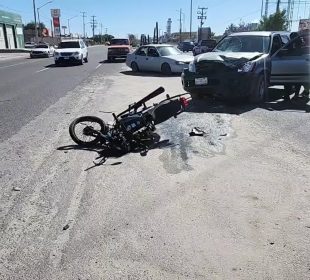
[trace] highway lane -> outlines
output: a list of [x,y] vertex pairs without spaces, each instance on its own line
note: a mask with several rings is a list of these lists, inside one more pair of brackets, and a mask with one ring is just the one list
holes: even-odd
[[101,71],[107,73],[119,72],[124,63],[107,64],[103,63],[106,58],[107,48],[102,46],[89,47],[89,62],[81,66],[63,66],[55,67],[53,58],[35,59],[24,58],[12,60],[8,60],[0,62],[0,141],[7,139],[47,108],[56,102],[68,92],[73,89],[84,80],[97,71]]

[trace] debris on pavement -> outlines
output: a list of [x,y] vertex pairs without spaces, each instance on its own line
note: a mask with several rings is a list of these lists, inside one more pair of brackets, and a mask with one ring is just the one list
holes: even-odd
[[13,187],[13,191],[21,191],[21,188],[17,187]]
[[190,133],[188,134],[191,136],[204,136],[206,133],[198,127],[194,127]]
[[63,230],[67,230],[69,228],[69,224],[66,224],[63,228]]

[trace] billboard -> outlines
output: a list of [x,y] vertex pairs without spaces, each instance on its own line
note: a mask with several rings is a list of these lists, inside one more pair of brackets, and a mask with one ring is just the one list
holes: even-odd
[[60,21],[60,9],[51,9],[51,15],[53,19],[54,32],[54,36],[56,37],[60,37],[61,36]]
[[51,16],[52,18],[56,17],[60,17],[60,9],[51,9]]

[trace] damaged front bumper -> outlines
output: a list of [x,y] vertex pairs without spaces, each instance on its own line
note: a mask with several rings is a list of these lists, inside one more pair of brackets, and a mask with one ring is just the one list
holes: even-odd
[[181,75],[182,83],[184,90],[191,93],[195,93],[209,95],[220,98],[227,99],[243,98],[244,97],[250,96],[253,89],[256,86],[258,75],[257,73],[241,73],[236,71],[217,73],[202,74],[193,72],[191,72],[186,68]]

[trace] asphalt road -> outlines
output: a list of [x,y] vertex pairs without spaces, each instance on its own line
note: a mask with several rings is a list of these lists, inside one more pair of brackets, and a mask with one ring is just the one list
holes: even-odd
[[21,58],[12,60],[0,61],[0,141],[7,139],[18,131],[23,125],[27,124],[47,108],[56,102],[88,77],[97,71],[104,73],[112,73],[119,70],[121,64],[107,64],[103,63],[106,58],[107,48],[102,46],[89,47],[89,62],[81,66],[63,66],[55,67],[53,58],[32,59],[28,58]]

